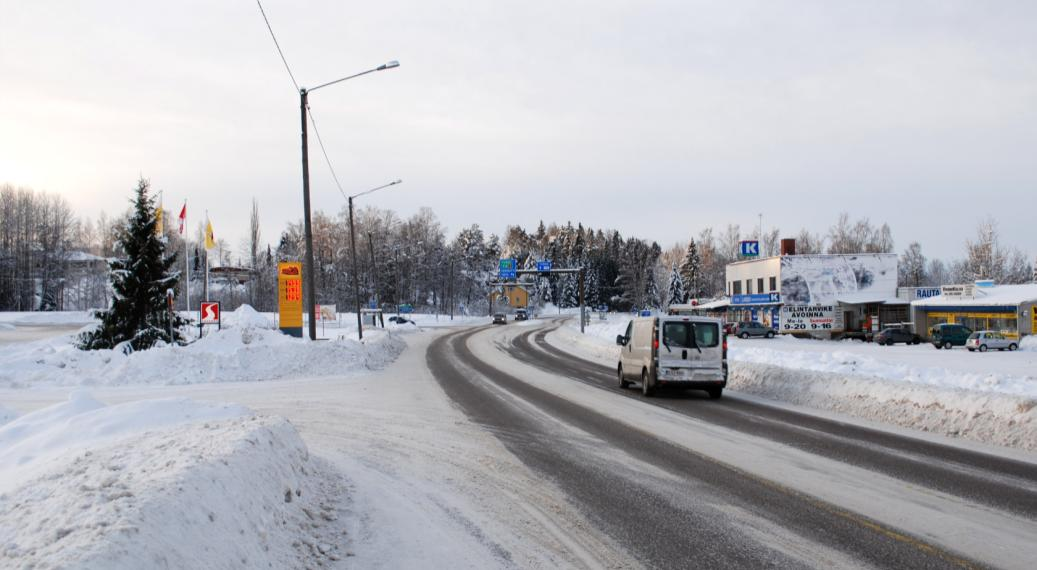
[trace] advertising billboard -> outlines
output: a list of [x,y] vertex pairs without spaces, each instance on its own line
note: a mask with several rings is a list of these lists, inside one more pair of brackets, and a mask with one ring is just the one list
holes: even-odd
[[843,330],[844,326],[841,309],[835,305],[804,305],[790,306],[786,305],[782,307],[780,314],[779,329],[782,333],[813,332],[838,332]]
[[782,300],[786,306],[807,305],[835,305],[840,301],[847,303],[874,302],[897,297],[897,264],[898,258],[896,254],[860,254],[856,255],[804,255],[782,256],[780,268]]

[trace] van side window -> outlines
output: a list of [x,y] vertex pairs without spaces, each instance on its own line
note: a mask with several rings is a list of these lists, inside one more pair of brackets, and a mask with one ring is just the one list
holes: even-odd
[[629,341],[632,337],[632,335],[633,321],[630,321],[625,331],[624,335],[628,340]]

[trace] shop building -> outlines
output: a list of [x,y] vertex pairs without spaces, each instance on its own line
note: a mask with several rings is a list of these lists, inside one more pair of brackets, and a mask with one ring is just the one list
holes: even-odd
[[783,239],[783,254],[779,256],[735,262],[726,267],[727,291],[730,303],[726,310],[729,321],[756,321],[772,327],[782,333],[799,334],[824,338],[877,330],[886,324],[907,322],[910,318],[909,301],[897,298],[897,254],[819,254],[795,255],[795,244]]
[[1034,311],[1037,304],[1037,284],[997,285],[989,281],[978,281],[972,284],[941,286],[941,295],[911,301],[912,320],[916,323],[916,332],[927,337],[934,326],[944,323],[961,324],[974,331],[986,330],[997,331],[1014,338],[1037,333],[1037,316]]

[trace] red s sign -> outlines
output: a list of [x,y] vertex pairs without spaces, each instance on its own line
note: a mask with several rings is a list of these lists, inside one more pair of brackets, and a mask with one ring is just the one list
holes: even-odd
[[203,302],[200,307],[201,319],[201,324],[219,324],[220,320],[220,304],[217,302]]

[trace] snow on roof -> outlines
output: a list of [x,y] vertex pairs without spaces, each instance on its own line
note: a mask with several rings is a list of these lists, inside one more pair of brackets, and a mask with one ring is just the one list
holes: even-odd
[[72,251],[67,253],[67,261],[107,261],[107,258],[102,257],[91,254],[87,252],[81,251]]
[[845,304],[897,304],[902,302],[894,297],[890,297],[879,292],[860,291],[856,292],[837,294],[836,298],[837,302]]
[[730,305],[730,299],[726,298],[720,299],[698,305],[697,308],[699,309],[708,310],[721,308],[726,307]]
[[1037,284],[1022,284],[1018,285],[1000,285],[992,287],[975,287],[975,298],[949,297],[942,295],[913,301],[911,306],[994,306],[999,305],[1004,306],[1017,305],[1022,303],[1037,302]]

